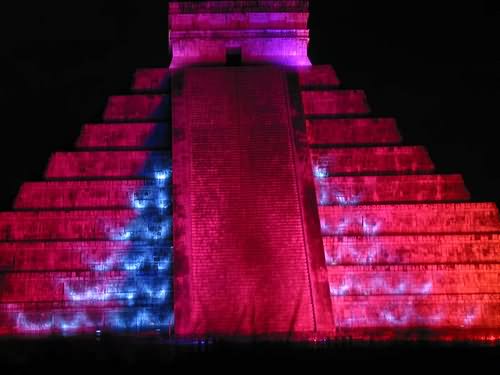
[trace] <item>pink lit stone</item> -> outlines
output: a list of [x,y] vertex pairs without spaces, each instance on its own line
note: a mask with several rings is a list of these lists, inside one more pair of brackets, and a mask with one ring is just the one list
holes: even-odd
[[167,136],[166,138],[168,124],[159,122],[161,123],[142,123],[112,124],[108,123],[98,124],[87,124],[83,126],[82,131],[76,145],[79,148],[111,148],[115,149],[120,148],[133,148],[137,149],[156,148],[166,148],[169,146]]
[[114,180],[102,181],[98,181],[62,181],[46,182],[26,183],[22,185],[15,203],[15,208],[20,209],[63,208],[69,209],[86,208],[129,208],[136,193],[146,189],[144,180],[128,180],[112,181]]
[[169,67],[138,69],[133,77],[132,94],[110,97],[101,123],[84,125],[74,152],[54,152],[43,181],[22,184],[12,212],[0,212],[0,336],[115,333],[165,333],[205,340],[206,336],[244,336],[314,341],[321,339],[388,340],[494,341],[500,339],[500,216],[494,203],[469,203],[470,195],[460,175],[434,175],[434,165],[425,147],[403,146],[394,118],[369,118],[370,109],[364,91],[339,88],[340,82],[332,66],[312,66],[308,58],[308,1],[301,0],[170,2],[170,47],[174,59]]
[[83,270],[87,271],[93,268],[97,268],[108,259],[125,259],[125,255],[130,252],[134,245],[129,241],[72,241],[68,242],[48,241],[40,241],[36,242],[0,242],[0,268],[7,269],[18,272],[33,271],[68,271]]
[[164,92],[168,91],[170,72],[168,68],[151,68],[147,69],[140,69],[135,72],[132,88],[133,91],[142,92]]
[[130,95],[126,96],[113,96],[108,99],[108,102],[103,116],[105,121],[140,121],[163,120],[167,119],[169,111],[168,97],[163,95]]
[[312,91],[302,91],[302,97],[304,108],[304,112],[306,116],[333,116],[361,114],[366,114],[370,112],[365,93],[360,90],[316,90]]
[[328,65],[320,65],[318,66],[314,66],[299,68],[297,71],[299,75],[299,83],[302,88],[306,88],[327,87],[335,87],[340,85],[340,81],[336,73],[332,67]]
[[85,152],[58,152],[53,154],[49,162],[45,175],[48,179],[73,178],[120,177],[124,178],[139,177],[146,177],[151,175],[152,171],[147,167],[155,161],[160,165],[166,165],[168,161],[167,152],[136,151],[101,151]]
[[422,234],[439,233],[443,234],[462,233],[496,233],[500,227],[500,218],[496,205],[491,203],[461,203],[457,204],[430,204],[396,205],[341,206],[320,206],[319,211],[323,235],[366,235],[371,236],[387,234]]
[[174,198],[174,253],[177,269],[174,284],[178,296],[175,303],[176,331],[180,336],[229,335],[289,335],[330,334],[332,327],[326,270],[313,191],[314,187],[307,146],[301,138],[305,132],[303,125],[299,127],[289,109],[289,98],[286,88],[287,73],[278,67],[243,67],[230,70],[215,68],[189,68],[173,85],[183,88],[173,96],[174,114],[173,167]]
[[307,50],[309,39],[309,32],[307,27],[308,15],[308,1],[280,1],[278,7],[276,2],[259,0],[258,4],[252,1],[214,2],[209,1],[200,6],[190,2],[185,3],[177,2],[170,3],[169,13],[170,35],[170,46],[174,57],[169,68],[174,69],[192,65],[224,64],[226,60],[226,54],[229,49],[237,49],[241,51],[242,62],[248,64],[270,64],[294,66],[310,66]]
[[446,264],[444,265],[363,265],[341,266],[330,266],[328,269],[330,288],[333,295],[401,295],[464,294],[500,293],[500,284],[496,282],[500,268],[500,264],[488,264],[478,265],[464,264]]
[[84,210],[82,211],[54,211],[0,212],[0,241],[55,240],[104,240],[113,239],[115,234],[117,239],[120,235],[119,231],[126,227],[131,221],[137,218],[138,214],[132,210],[106,210],[90,211]]
[[330,175],[336,175],[386,173],[402,173],[431,172],[434,170],[434,166],[425,148],[417,146],[399,146],[397,147],[367,147],[345,148],[311,149],[313,167],[316,173],[317,177],[326,177]]
[[460,175],[400,175],[398,176],[364,176],[320,178],[316,179],[316,189],[318,204],[323,205],[354,205],[378,203],[415,202],[465,201],[471,198]]
[[401,142],[401,138],[394,119],[386,118],[358,118],[354,119],[310,119],[306,120],[309,145],[351,145],[362,144],[366,145],[385,144],[396,144]]
[[345,265],[366,264],[380,265],[399,264],[478,264],[482,263],[487,264],[500,263],[500,254],[497,250],[500,246],[500,234],[477,234],[416,235],[380,236],[373,237],[369,236],[356,237],[344,236],[327,236],[323,238],[326,257],[329,264]]
[[82,271],[78,273],[78,277],[74,276],[73,272],[61,272],[41,273],[37,272],[18,274],[10,274],[3,280],[5,284],[5,289],[0,298],[0,303],[39,302],[61,302],[74,300],[66,290],[86,289],[105,295],[106,291],[104,287],[110,289],[117,289],[126,281],[127,275],[125,272],[116,271],[95,273]]
[[[385,333],[377,339],[393,339],[399,337],[395,328],[423,328],[431,329],[430,336],[435,339],[444,339],[448,334],[451,339],[474,339],[473,333],[449,331],[450,329],[478,327],[485,329],[496,329],[500,324],[500,315],[493,313],[500,308],[500,298],[499,294],[471,295],[462,294],[456,295],[451,295],[388,296],[390,295],[373,296],[333,297],[332,302],[336,325],[345,335],[359,335],[358,338],[377,337],[377,331],[363,331],[363,328],[369,328],[378,329],[379,334]],[[481,338],[476,336],[476,340]]]

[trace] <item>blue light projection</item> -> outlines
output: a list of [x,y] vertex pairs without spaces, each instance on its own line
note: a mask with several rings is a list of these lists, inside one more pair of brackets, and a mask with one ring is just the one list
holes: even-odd
[[366,250],[358,249],[354,246],[350,245],[347,246],[348,250],[344,252],[335,252],[334,256],[325,251],[326,260],[326,264],[331,266],[336,265],[367,265],[376,263],[380,256],[384,254],[384,249],[378,243],[374,243],[369,246]]
[[333,189],[329,186],[325,186],[321,184],[320,179],[317,187],[319,190],[319,195],[318,204],[321,206],[325,206],[333,204],[337,204],[341,206],[356,206],[362,203],[363,197],[362,193],[353,194],[349,195],[340,191]]
[[[368,249],[361,251],[352,246],[348,246],[350,251],[339,253],[325,251],[325,261],[330,268],[340,265],[365,266],[375,264],[383,251],[376,239],[383,229],[380,221],[367,217],[361,213],[340,217],[335,224],[331,224],[324,218],[320,218],[321,231],[324,236],[350,236],[353,232],[358,236],[363,236],[372,242]],[[407,275],[403,277],[394,277],[389,274],[368,277],[364,274],[354,272],[347,273],[340,279],[330,281],[330,293],[333,298],[345,298],[350,296],[417,295],[425,296],[433,293],[434,285],[431,279],[423,280]],[[405,327],[411,324],[419,324],[426,325],[439,324],[444,319],[443,314],[431,315],[421,314],[413,301],[405,305],[391,304],[383,304],[378,311],[378,317],[358,316],[337,317],[336,325],[346,327],[358,327],[376,325],[381,322],[385,325],[395,327]],[[349,195],[334,186],[322,185],[322,180],[328,177],[327,167],[315,166],[313,172],[320,192],[318,202],[319,206],[335,205],[343,207],[352,206],[361,206],[363,202],[363,193]],[[471,325],[477,315],[472,311],[464,321],[465,325]]]
[[350,229],[356,229],[356,233],[358,228],[360,228],[363,235],[366,236],[376,236],[381,232],[382,226],[381,222],[375,221],[361,216],[352,218],[348,217],[342,217],[333,227],[326,222],[325,218],[320,218],[320,222],[321,230],[323,235],[346,235],[350,234]]
[[[127,241],[127,251],[111,253],[103,259],[88,259],[88,267],[95,277],[95,282],[79,282],[68,278],[55,280],[55,288],[63,287],[66,298],[73,311],[53,311],[45,313],[35,312],[24,312],[17,314],[15,319],[20,332],[38,334],[42,333],[59,332],[65,335],[93,331],[100,333],[104,331],[119,332],[168,332],[174,324],[172,285],[172,263],[173,251],[172,246],[171,167],[162,162],[151,164],[151,170],[145,173],[153,177],[145,181],[143,188],[132,193],[130,197],[130,206],[138,215],[125,227],[119,228],[110,234],[110,241]],[[95,314],[95,307],[100,307],[101,314]],[[118,275],[110,278],[109,273]]]
[[317,165],[315,165],[313,169],[313,176],[319,179],[327,178],[328,176],[328,171],[326,167],[322,167]]
[[[153,180],[140,191],[132,195],[130,204],[139,214],[137,218],[124,228],[119,229],[118,238],[132,242],[132,248],[120,261],[120,268],[129,276],[112,297],[125,301],[127,309],[111,315],[109,325],[113,330],[156,330],[169,329],[173,324],[172,273],[172,220],[170,187],[172,172],[170,168],[153,168]],[[117,233],[111,235],[116,239]]]
[[345,275],[340,282],[330,282],[330,291],[333,296],[355,295],[366,296],[375,294],[378,295],[403,295],[407,294],[420,295],[427,295],[431,293],[433,289],[433,284],[432,280],[427,280],[421,281],[410,277],[396,282],[387,276],[383,276],[373,277],[368,280],[365,278],[360,279],[359,275]]

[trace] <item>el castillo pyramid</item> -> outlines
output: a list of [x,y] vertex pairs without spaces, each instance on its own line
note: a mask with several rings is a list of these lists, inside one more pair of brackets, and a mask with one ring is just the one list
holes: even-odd
[[99,332],[136,335],[162,334],[174,337],[252,337],[305,340],[353,338],[359,340],[428,339],[442,341],[497,341],[500,337],[500,215],[494,203],[473,203],[460,175],[439,175],[424,146],[404,146],[395,119],[373,117],[364,91],[344,89],[331,66],[312,66],[307,56],[309,3],[304,0],[171,2],[169,10],[170,44],[173,58],[169,67],[137,70],[129,96],[110,96],[101,123],[84,124],[73,152],[55,152],[48,163],[43,181],[23,183],[11,211],[0,213],[0,336],[84,335]]

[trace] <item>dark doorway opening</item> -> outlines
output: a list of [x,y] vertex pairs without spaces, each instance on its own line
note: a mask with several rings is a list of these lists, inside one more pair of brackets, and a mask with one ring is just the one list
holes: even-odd
[[237,48],[228,48],[226,51],[226,66],[241,66],[242,64],[242,52],[240,47],[235,47]]

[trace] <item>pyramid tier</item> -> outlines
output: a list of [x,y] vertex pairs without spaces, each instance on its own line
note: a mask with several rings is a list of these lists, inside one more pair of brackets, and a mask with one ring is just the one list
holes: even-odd
[[[405,295],[375,296],[346,296],[332,297],[332,306],[334,313],[336,326],[340,332],[345,329],[344,333],[349,334],[348,329],[359,330],[363,328],[392,329],[398,328],[407,330],[412,328],[443,329],[455,329],[459,328],[470,329],[476,327],[485,329],[489,327],[498,329],[500,325],[500,294],[452,294],[450,295],[423,295],[409,296]],[[369,335],[362,335],[366,339]]]
[[154,177],[166,172],[170,167],[170,159],[167,152],[135,151],[105,151],[85,152],[62,152],[54,153],[51,158],[45,174],[46,179],[93,178],[127,178]]
[[132,85],[132,90],[136,92],[170,92],[170,72],[169,68],[145,68],[143,69],[139,69],[135,72]]
[[354,235],[415,234],[450,233],[491,233],[500,232],[500,222],[498,210],[494,203],[457,203],[455,204],[428,204],[394,205],[342,206],[320,206],[319,210],[322,232],[325,236],[338,235]]
[[[170,89],[170,70],[167,68],[151,68],[147,69],[141,69],[137,70],[134,76],[134,80],[132,86],[132,90],[138,92],[168,92]],[[337,87],[340,83],[338,78],[332,67],[327,65],[322,65],[318,66],[313,66],[305,68],[301,68],[297,70],[300,86],[305,87]]]
[[[2,293],[0,297],[0,303],[45,302],[76,302],[89,303],[97,301],[120,301],[124,303],[145,304],[163,303],[169,292],[169,282],[168,275],[163,271],[154,270],[150,272],[134,273],[122,271],[91,272],[87,271],[59,272],[37,272],[7,273],[2,279]],[[160,278],[162,272],[164,274],[163,282]]]
[[363,115],[369,113],[370,111],[365,93],[361,90],[306,90],[301,92],[304,111],[305,116],[330,116],[353,115]]
[[402,175],[398,176],[358,176],[319,178],[315,180],[318,205],[351,205],[387,203],[433,202],[460,201],[469,200],[470,196],[460,175]]
[[157,328],[167,328],[172,325],[172,315],[166,305],[132,306],[123,306],[123,303],[117,306],[109,302],[84,305],[80,302],[73,303],[66,302],[62,303],[22,303],[0,304],[0,335],[15,335],[82,334],[87,333],[95,335],[97,329],[104,331],[125,331],[136,332],[145,326]]
[[90,148],[95,149],[103,148],[112,149],[118,149],[122,148],[129,149],[157,149],[170,147],[170,126],[166,123],[159,122],[155,123],[124,123],[114,124],[110,123],[98,124],[85,124],[82,129],[81,133],[76,145],[80,149]]
[[320,178],[330,176],[338,175],[361,174],[381,174],[404,173],[428,173],[434,171],[434,165],[426,149],[420,146],[399,146],[397,147],[366,147],[311,149],[311,154],[314,171],[315,176]]
[[418,235],[396,236],[362,236],[358,237],[342,236],[329,236],[323,237],[326,261],[330,265],[342,265],[371,264],[375,265],[414,264],[459,264],[500,263],[500,235],[478,234],[467,235]]
[[164,268],[168,266],[168,253],[170,249],[169,245],[164,243],[133,241],[36,241],[30,242],[24,241],[22,242],[0,242],[0,270],[11,272],[44,271],[78,271],[133,270],[142,264],[146,264],[153,268]]
[[335,296],[394,295],[469,294],[500,293],[500,285],[497,281],[500,270],[500,264],[443,264],[439,265],[363,265],[341,266],[328,266],[328,275],[331,294]]
[[57,181],[24,183],[21,187],[14,206],[15,209],[77,209],[100,208],[135,208],[139,209],[150,208],[169,208],[171,204],[170,199],[170,188],[159,183],[154,180],[109,180],[87,181]]
[[116,121],[120,122],[139,121],[157,121],[168,120],[170,113],[170,100],[169,96],[163,95],[124,95],[122,96],[113,96],[109,98],[104,114],[104,120],[108,122]]
[[62,240],[127,240],[131,239],[142,240],[155,240],[168,238],[171,234],[171,218],[154,210],[150,212],[143,210],[133,210],[92,210],[70,211],[34,211],[0,212],[0,241]]
[[312,119],[306,120],[309,145],[371,145],[396,144],[401,142],[401,137],[397,128],[396,121],[390,118],[355,118],[350,119]]

